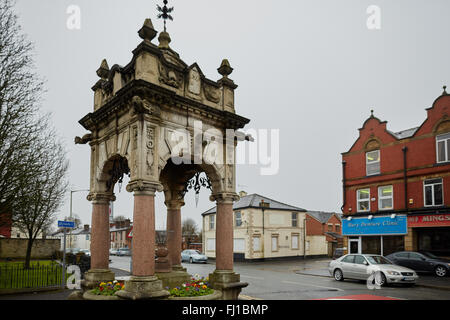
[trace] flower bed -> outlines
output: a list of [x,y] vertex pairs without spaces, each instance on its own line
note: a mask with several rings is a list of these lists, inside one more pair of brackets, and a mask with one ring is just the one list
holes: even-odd
[[116,292],[121,291],[124,287],[124,283],[116,280],[115,281],[106,283],[104,282],[100,283],[98,287],[90,291],[89,292],[94,295],[110,296],[114,296]]
[[208,279],[201,278],[201,277],[197,275],[192,277],[190,281],[182,284],[182,286],[173,288],[174,289],[165,288],[169,291],[172,298],[192,298],[212,295],[216,292],[209,286]]

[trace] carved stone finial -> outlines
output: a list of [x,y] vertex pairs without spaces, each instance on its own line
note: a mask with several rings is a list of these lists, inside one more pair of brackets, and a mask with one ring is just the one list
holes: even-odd
[[223,59],[223,60],[220,67],[218,69],[219,74],[226,78],[232,73],[234,69],[231,67],[229,62],[227,59]]
[[371,112],[371,116],[373,119],[374,115],[374,110],[372,108]]
[[159,48],[164,49],[170,49],[169,45],[171,41],[171,39],[169,33],[165,32],[161,32],[158,39],[159,41]]
[[445,84],[443,87],[444,92],[443,90],[442,96],[443,95],[448,95],[448,94],[446,90],[447,86]]
[[103,59],[103,60],[100,67],[99,68],[96,72],[99,77],[103,79],[104,79],[108,78],[110,69],[109,68],[108,64],[106,60],[107,59]]
[[153,40],[156,36],[157,35],[157,31],[154,28],[151,19],[146,19],[143,26],[138,32],[139,36],[144,40],[149,41]]

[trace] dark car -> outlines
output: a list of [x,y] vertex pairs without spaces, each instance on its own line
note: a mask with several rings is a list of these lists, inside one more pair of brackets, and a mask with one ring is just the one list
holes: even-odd
[[450,260],[439,258],[432,254],[427,252],[417,252],[401,251],[403,252],[398,252],[388,255],[387,258],[397,265],[403,266],[414,270],[418,272],[422,272],[433,273],[439,277],[443,277],[450,274]]

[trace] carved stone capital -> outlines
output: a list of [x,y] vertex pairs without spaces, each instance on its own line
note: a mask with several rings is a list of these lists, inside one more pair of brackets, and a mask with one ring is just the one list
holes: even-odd
[[159,182],[149,181],[139,180],[130,181],[126,188],[127,192],[132,192],[136,195],[143,195],[141,194],[150,195],[155,195],[156,192],[160,192],[163,191],[163,187]]
[[234,202],[239,200],[240,198],[238,194],[229,192],[225,192],[221,193],[216,193],[211,195],[210,197],[210,201],[216,201],[217,203],[224,204],[233,204]]
[[165,201],[165,204],[168,210],[178,210],[185,205],[184,199],[179,199],[181,200],[169,200]]
[[87,196],[87,200],[92,202],[94,204],[109,204],[110,201],[115,201],[116,199],[115,195],[110,193],[98,193],[92,192]]

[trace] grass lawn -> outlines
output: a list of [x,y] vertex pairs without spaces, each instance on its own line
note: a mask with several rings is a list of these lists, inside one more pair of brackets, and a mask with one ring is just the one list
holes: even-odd
[[37,261],[31,261],[30,265],[30,269],[24,269],[24,261],[0,262],[0,289],[12,289],[35,288],[40,288],[60,285],[62,281],[62,267],[56,262],[49,260],[41,260]]

